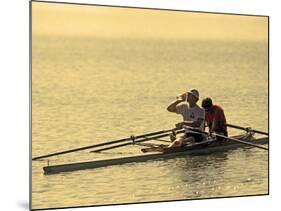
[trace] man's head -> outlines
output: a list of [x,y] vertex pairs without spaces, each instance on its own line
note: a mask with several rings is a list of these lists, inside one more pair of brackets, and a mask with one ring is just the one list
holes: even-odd
[[188,91],[187,94],[187,100],[189,103],[193,103],[195,104],[199,99],[199,94],[198,90],[194,89],[192,89]]
[[212,99],[208,97],[204,99],[203,98],[202,105],[202,106],[205,110],[207,112],[212,109],[213,105]]

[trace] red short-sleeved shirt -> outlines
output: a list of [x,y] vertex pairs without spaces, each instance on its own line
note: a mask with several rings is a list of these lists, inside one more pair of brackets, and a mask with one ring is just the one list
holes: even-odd
[[226,120],[223,109],[219,106],[218,105],[214,105],[211,111],[207,112],[205,112],[205,120],[207,124],[208,127],[212,127],[212,125],[216,120],[216,125],[217,125],[215,133],[216,132],[222,132],[226,135],[227,135],[227,131]]

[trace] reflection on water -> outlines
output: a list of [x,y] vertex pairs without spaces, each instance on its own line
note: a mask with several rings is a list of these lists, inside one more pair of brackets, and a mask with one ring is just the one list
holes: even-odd
[[[228,122],[245,126],[252,126],[261,130],[268,130],[267,48],[267,44],[262,42],[238,42],[146,40],[109,40],[95,39],[35,37],[33,41],[32,112],[32,122],[33,156],[39,155],[121,138],[173,127],[175,123],[181,120],[179,116],[166,112],[166,106],[180,92],[192,87],[198,87],[201,97],[212,96],[216,102],[224,107]],[[60,207],[71,206],[170,200],[260,194],[266,194],[268,190],[268,153],[251,147],[234,150],[206,155],[190,156],[117,166],[46,176],[42,174],[42,167],[46,165],[47,160],[32,162],[32,171],[33,185],[32,190],[33,208]],[[55,157],[49,159],[50,164],[88,160],[108,157],[132,155],[141,152],[138,147],[130,146],[98,154],[83,151]],[[238,133],[231,129],[230,134]]]

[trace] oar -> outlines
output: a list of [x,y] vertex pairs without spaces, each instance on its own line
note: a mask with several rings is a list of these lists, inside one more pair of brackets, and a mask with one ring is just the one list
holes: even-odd
[[[88,146],[77,148],[72,149],[58,152],[53,153],[36,157],[32,158],[32,160],[36,160],[40,159],[54,156],[64,154],[70,153],[78,151],[86,150],[87,149],[99,147],[103,146],[108,145],[125,142],[128,141],[132,140],[132,137],[128,137],[130,138],[125,138],[117,140],[105,142],[98,144],[96,144]],[[165,133],[170,132],[174,130],[179,130],[178,128],[174,128],[174,129],[163,130],[149,133],[133,137],[136,139],[141,138],[148,136],[151,136]]]
[[220,134],[214,133],[213,134],[214,136],[219,137],[230,140],[232,141],[241,143],[247,145],[259,148],[264,150],[268,150],[268,148],[258,145],[245,141],[240,140],[235,138],[225,136]]
[[[166,134],[163,134],[155,136],[143,138],[139,140],[134,140],[131,142],[129,142],[125,143],[112,146],[99,149],[91,151],[91,152],[95,152],[96,153],[112,149],[118,148],[129,145],[137,143],[139,143],[151,140],[158,140],[156,139],[164,137],[169,136],[169,133],[164,133]],[[185,131],[183,130],[179,130],[181,131],[177,131],[177,133],[182,133]]]
[[135,143],[135,145],[149,147],[156,147],[163,146],[163,144],[159,144],[145,143]]
[[[214,133],[211,134],[217,137],[220,137],[226,139],[236,142],[237,142],[247,145],[255,147],[266,150],[268,150],[268,148],[258,145],[245,141],[240,140],[236,138],[230,137],[225,136],[220,134]],[[184,126],[184,128],[186,128],[192,131],[197,132],[201,132],[202,134],[209,135],[207,132],[201,131],[197,129],[191,128],[193,127]]]
[[252,129],[239,126],[231,124],[227,124],[227,126],[233,128],[243,130],[249,132],[249,131],[253,131],[254,133],[266,135],[267,135],[268,137],[269,133],[257,130]]
[[[171,141],[169,140],[167,140],[159,138],[155,138],[154,140],[162,142],[171,143]],[[146,138],[145,136],[144,138]]]

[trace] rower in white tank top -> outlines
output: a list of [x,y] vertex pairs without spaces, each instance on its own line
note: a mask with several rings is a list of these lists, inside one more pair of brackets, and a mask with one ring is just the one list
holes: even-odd
[[[170,104],[167,109],[168,111],[182,115],[183,119],[183,121],[179,123],[175,124],[177,128],[182,128],[185,126],[191,127],[197,129],[201,131],[204,131],[204,127],[205,113],[204,109],[200,108],[197,104],[197,103],[199,99],[199,93],[196,89],[192,89],[186,93],[182,94],[178,99]],[[176,139],[170,146],[171,147],[178,147],[183,145],[189,142],[191,143],[196,142],[201,142],[203,139],[202,133],[198,132],[192,132],[187,129],[186,128],[185,135]]]

